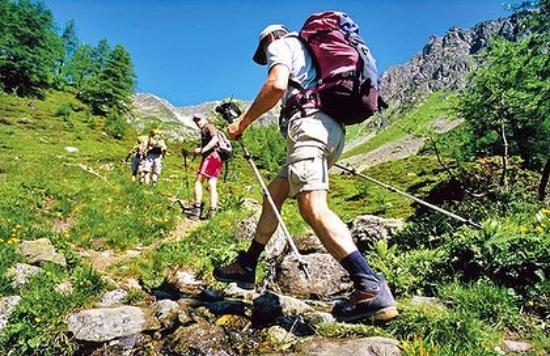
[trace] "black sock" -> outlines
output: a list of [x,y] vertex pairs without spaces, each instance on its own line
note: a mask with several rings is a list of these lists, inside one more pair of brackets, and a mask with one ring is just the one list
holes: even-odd
[[257,264],[259,258],[261,254],[264,250],[266,246],[260,243],[255,240],[253,240],[247,251],[243,254],[242,261],[244,265],[255,268]]
[[375,274],[369,266],[365,258],[361,254],[360,252],[356,250],[341,260],[340,263],[345,270],[349,273],[352,280],[356,288],[359,288],[361,284],[361,280],[363,279],[365,275],[373,275]]

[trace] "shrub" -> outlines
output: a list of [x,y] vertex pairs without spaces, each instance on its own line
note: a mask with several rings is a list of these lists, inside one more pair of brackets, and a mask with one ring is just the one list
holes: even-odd
[[65,121],[69,121],[71,114],[72,110],[70,105],[67,103],[60,103],[55,110],[54,115],[61,118]]
[[113,111],[108,114],[105,119],[104,127],[107,134],[108,134],[114,138],[120,140],[124,137],[128,128],[128,125],[124,119],[122,115]]
[[396,295],[431,294],[435,285],[440,282],[442,277],[435,267],[439,265],[443,260],[445,256],[444,251],[440,249],[430,250],[425,249],[411,250],[403,253],[396,245],[389,247],[385,241],[378,241],[374,250],[369,256],[369,261],[375,269],[383,273],[388,283],[392,290]]

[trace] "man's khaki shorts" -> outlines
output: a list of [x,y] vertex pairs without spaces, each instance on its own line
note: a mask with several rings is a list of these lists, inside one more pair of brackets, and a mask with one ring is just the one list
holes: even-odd
[[161,174],[162,164],[162,157],[161,155],[153,154],[148,154],[145,159],[141,161],[140,168],[141,171],[145,173],[149,173],[150,172],[154,174],[160,175]]
[[289,188],[289,195],[292,199],[298,194],[305,191],[329,190],[328,171],[340,157],[344,146],[345,134],[343,126],[327,115],[322,112],[318,112],[305,117],[296,116],[291,119],[288,125],[287,138],[287,161],[276,177],[288,178]]

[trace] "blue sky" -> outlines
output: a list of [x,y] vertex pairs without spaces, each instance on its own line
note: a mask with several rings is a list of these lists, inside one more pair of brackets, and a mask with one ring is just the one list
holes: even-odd
[[309,14],[323,10],[336,9],[347,12],[360,24],[362,34],[375,56],[381,70],[389,65],[403,63],[420,50],[431,34],[443,35],[451,26],[469,27],[481,21],[509,15],[502,6],[503,0],[331,0],[310,1],[296,0],[255,1],[211,0],[45,0],[46,5],[51,9],[60,29],[70,18],[75,20],[80,40],[94,45],[102,38],[107,38],[111,44],[122,43],[132,55],[138,79],[137,91],[153,93],[167,99],[178,107],[231,96],[252,100],[265,77],[265,68],[254,64],[251,59],[257,43],[258,32],[269,23],[282,23],[291,29],[299,29]]

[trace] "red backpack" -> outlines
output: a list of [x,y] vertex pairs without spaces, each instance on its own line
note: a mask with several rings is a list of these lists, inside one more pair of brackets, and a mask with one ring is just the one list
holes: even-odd
[[306,44],[312,56],[314,64],[317,70],[317,82],[314,88],[306,90],[290,79],[289,85],[298,89],[299,93],[293,96],[288,100],[282,112],[283,117],[289,118],[297,112],[310,108],[318,108],[336,120],[347,125],[354,124],[362,122],[387,105],[380,99],[378,92],[378,83],[376,63],[370,51],[363,40],[359,35],[359,27],[346,13],[329,11],[311,15],[306,21],[299,34],[299,38]]

